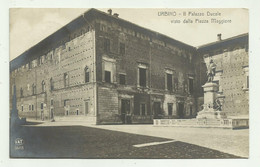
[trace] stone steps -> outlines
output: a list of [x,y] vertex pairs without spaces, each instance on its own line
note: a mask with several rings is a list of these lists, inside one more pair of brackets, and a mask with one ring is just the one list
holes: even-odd
[[213,128],[211,127],[218,128],[232,128],[230,129],[237,128],[248,128],[249,126],[249,124],[248,119],[217,119],[209,118],[207,119],[199,118],[197,119],[154,119],[154,126],[166,126],[185,127],[206,127]]
[[56,117],[53,119],[57,122],[81,122],[93,124],[96,124],[96,117],[79,116],[65,116],[63,117]]

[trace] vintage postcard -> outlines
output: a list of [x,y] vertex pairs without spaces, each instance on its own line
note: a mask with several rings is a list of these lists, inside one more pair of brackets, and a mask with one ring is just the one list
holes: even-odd
[[249,159],[249,20],[249,10],[245,8],[112,8],[65,9],[56,8],[10,8],[10,15],[10,158],[58,158],[79,159]]

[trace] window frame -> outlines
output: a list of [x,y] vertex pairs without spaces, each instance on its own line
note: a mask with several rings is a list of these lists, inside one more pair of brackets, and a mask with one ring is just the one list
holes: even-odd
[[[147,87],[147,69],[145,68],[138,67],[138,72],[139,80],[138,78],[139,82],[138,80],[139,84],[138,83],[139,86],[140,87]],[[146,76],[141,76],[144,75]]]
[[64,73],[64,88],[69,87],[69,77],[68,73]]
[[120,42],[119,45],[119,54],[121,55],[125,55],[125,43]]
[[52,76],[50,79],[50,90],[53,91],[54,89],[54,84]]
[[103,47],[104,47],[104,51],[108,53],[110,52],[110,46],[111,44],[110,39],[106,38],[104,38],[104,42]]
[[171,91],[173,91],[173,74],[171,73],[167,73],[166,71],[166,90]]
[[[126,74],[120,73],[119,74],[119,84],[122,85],[126,85]],[[124,83],[120,82],[122,81],[121,78],[122,80],[121,76],[122,76],[125,78],[123,79]]]
[[[194,93],[194,78],[190,77],[188,78],[188,92],[189,92],[189,94],[193,94]],[[191,83],[193,83],[191,84]],[[218,81],[219,82],[219,81]],[[192,86],[191,86],[192,85]]]
[[46,85],[44,80],[43,79],[41,84],[42,88],[42,93],[46,92]]
[[[107,83],[111,83],[111,71],[105,70],[104,69],[104,73],[105,77],[104,75],[104,81]],[[107,74],[108,75],[109,73],[109,81],[107,80],[108,78]]]
[[87,65],[84,69],[84,81],[85,83],[89,83],[90,81],[90,70]]

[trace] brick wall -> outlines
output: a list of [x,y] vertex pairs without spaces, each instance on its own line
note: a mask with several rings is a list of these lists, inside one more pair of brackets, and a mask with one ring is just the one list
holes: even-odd
[[[53,107],[55,117],[65,116],[68,109],[69,113],[68,116],[78,115],[85,116],[95,116],[95,82],[94,43],[95,32],[91,30],[75,37],[75,38],[60,45],[56,48],[49,50],[46,47],[47,53],[29,61],[33,64],[30,70],[28,64],[19,68],[11,73],[11,86],[15,82],[17,88],[18,108],[20,117],[26,117],[35,118],[39,119],[41,111],[40,107],[42,102],[44,105],[44,115],[45,119],[50,119],[50,111]],[[85,67],[89,68],[89,83],[85,83]],[[68,76],[68,84],[65,88],[64,81],[64,76],[65,72]],[[89,107],[87,115],[85,112],[85,101],[89,101]],[[68,101],[69,107],[64,108],[64,100]],[[51,90],[50,80],[52,77],[54,90]],[[34,105],[34,111],[29,111],[29,105]],[[42,84],[43,80],[45,84],[45,92],[42,91]],[[33,96],[33,85],[36,85],[36,90]],[[21,97],[20,91],[22,87],[23,93],[23,97]],[[22,104],[24,107],[24,112],[21,111]],[[52,98],[54,104],[50,105]],[[41,49],[40,52],[44,52]]]

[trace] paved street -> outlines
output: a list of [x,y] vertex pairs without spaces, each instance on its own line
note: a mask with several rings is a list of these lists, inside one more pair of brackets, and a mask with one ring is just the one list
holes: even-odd
[[[212,146],[211,147],[219,144],[214,142],[218,140],[222,142],[226,135],[228,141],[226,143],[222,143],[222,147],[226,144],[233,143],[229,140],[233,140],[232,136],[240,138],[242,134],[249,130],[240,130],[235,133],[231,130],[226,131],[222,129],[216,129],[217,132],[222,132],[217,139],[210,137],[208,131],[212,131],[214,129],[205,129],[175,128],[166,127],[164,128],[153,127],[152,125],[118,125],[80,126],[79,123],[69,123],[75,126],[67,126],[69,122],[50,122],[42,124],[25,126],[19,128],[17,134],[11,142],[14,142],[14,139],[21,138],[24,140],[24,150],[14,150],[15,148],[11,147],[11,155],[14,157],[40,157],[44,158],[48,157],[71,158],[174,158],[178,159],[187,158],[238,158],[245,157],[240,155],[236,156],[220,149],[216,150],[209,147],[207,148],[198,144],[194,144],[190,141],[195,141],[202,137],[207,136],[204,140],[204,143],[211,143],[207,140],[212,140]],[[189,135],[190,140],[188,143],[187,139]],[[247,138],[245,134],[245,136],[241,138]],[[227,136],[228,133],[232,135]],[[230,148],[234,147],[233,144]]]

